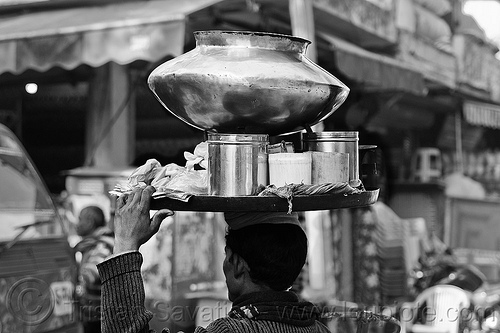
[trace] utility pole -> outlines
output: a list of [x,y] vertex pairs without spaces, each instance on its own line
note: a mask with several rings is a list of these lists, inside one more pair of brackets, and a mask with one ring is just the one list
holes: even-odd
[[313,9],[313,0],[289,0],[289,8],[292,31],[292,34],[295,36],[304,38],[312,42],[309,46],[306,55],[310,59],[314,62],[317,62],[317,50],[315,40],[315,33]]

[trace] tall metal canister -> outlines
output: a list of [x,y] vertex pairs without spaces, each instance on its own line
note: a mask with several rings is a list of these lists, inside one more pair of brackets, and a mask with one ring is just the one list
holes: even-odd
[[325,132],[310,132],[304,133],[302,138],[303,148],[304,151],[317,151],[328,152],[349,153],[349,184],[354,187],[360,186],[361,182],[359,176],[359,167],[358,146],[359,136],[357,131],[327,131]]
[[[270,137],[266,134],[220,134],[208,133],[208,156],[209,194],[219,196],[246,196],[255,194],[259,184],[259,165],[263,168],[263,161],[267,161],[267,156],[261,156],[267,153],[267,147]],[[265,172],[267,177],[267,163],[264,169],[260,171]]]

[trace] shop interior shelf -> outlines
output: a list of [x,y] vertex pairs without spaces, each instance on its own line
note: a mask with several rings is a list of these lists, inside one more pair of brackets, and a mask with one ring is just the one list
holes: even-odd
[[[166,208],[176,211],[202,211],[219,212],[252,211],[285,212],[289,210],[289,205],[287,199],[276,196],[244,196],[228,197],[203,195],[204,196],[193,196],[186,202],[170,198],[155,198],[151,204],[151,209],[156,210]],[[292,211],[305,211],[326,210],[361,207],[371,205],[377,201],[379,193],[379,189],[372,189],[353,194],[342,194],[300,195],[294,196],[292,200]]]

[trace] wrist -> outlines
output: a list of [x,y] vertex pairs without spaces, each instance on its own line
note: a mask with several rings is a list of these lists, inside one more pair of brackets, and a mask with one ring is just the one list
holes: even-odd
[[137,242],[131,241],[125,241],[117,239],[116,238],[113,250],[113,254],[119,254],[124,252],[137,251],[139,250],[139,246]]

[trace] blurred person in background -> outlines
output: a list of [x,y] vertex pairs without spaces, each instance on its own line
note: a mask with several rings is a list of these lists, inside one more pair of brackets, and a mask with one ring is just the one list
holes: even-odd
[[78,281],[76,292],[79,305],[78,319],[83,323],[84,333],[101,332],[101,312],[100,314],[101,281],[97,269],[97,264],[101,263],[104,259],[111,255],[113,250],[114,238],[112,231],[106,225],[106,221],[104,213],[102,209],[96,206],[87,206],[80,211],[78,222],[76,226],[76,233],[83,239],[74,247],[78,258],[80,258],[79,262]]

